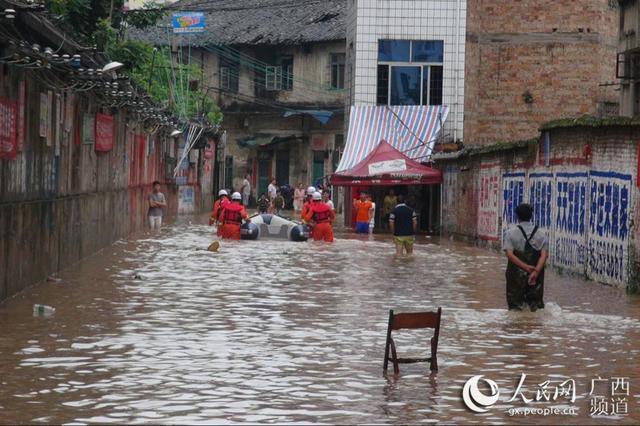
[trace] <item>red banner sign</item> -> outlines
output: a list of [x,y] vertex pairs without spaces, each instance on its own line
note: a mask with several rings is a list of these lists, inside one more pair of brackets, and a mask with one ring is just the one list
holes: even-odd
[[15,159],[17,151],[17,143],[16,124],[17,119],[16,114],[16,102],[5,98],[0,98],[0,158],[9,159]]
[[97,113],[95,123],[95,151],[100,152],[106,152],[111,151],[113,147],[114,127],[114,121],[113,116]]

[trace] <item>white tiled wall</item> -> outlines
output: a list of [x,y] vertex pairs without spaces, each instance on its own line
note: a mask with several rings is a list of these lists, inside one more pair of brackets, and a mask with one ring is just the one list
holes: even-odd
[[464,73],[466,13],[466,0],[349,0],[349,9],[347,17],[347,30],[348,62],[353,73],[346,72],[351,83],[350,102],[356,105],[376,105],[378,39],[444,40],[444,72],[443,103],[451,108],[445,128],[446,137],[454,140],[463,139]]

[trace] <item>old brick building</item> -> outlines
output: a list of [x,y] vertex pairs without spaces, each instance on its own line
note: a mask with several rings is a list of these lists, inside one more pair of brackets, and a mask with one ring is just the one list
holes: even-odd
[[577,2],[545,0],[502,1],[496,0],[467,0],[464,143],[470,145],[524,139],[536,136],[540,124],[547,120],[584,115],[617,114],[618,95],[611,83],[615,81],[615,62],[618,24],[618,9],[616,0],[588,0]]

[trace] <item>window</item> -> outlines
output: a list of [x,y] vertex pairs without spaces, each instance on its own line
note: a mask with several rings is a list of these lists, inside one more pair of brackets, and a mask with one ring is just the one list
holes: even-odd
[[344,89],[345,73],[345,53],[331,53],[331,89]]
[[281,62],[282,64],[282,89],[285,90],[289,90],[289,91],[293,89],[293,57],[289,56],[283,58]]
[[389,65],[378,65],[377,90],[377,105],[385,105],[389,103],[388,94],[389,96]]
[[265,66],[264,84],[266,91],[293,90],[293,56],[285,56],[280,61],[280,65],[270,66]]
[[412,62],[424,62],[443,63],[443,48],[444,46],[443,41],[412,41]]
[[410,46],[411,42],[406,40],[379,40],[378,59],[379,61],[398,62],[409,62],[410,58]]
[[377,78],[377,104],[382,105],[441,105],[443,94],[443,67],[444,45],[443,41],[435,40],[418,41],[412,40],[379,40]]
[[265,84],[266,90],[273,91],[282,90],[282,84],[283,80],[282,75],[282,66],[267,66],[265,70]]
[[420,86],[421,88],[421,67],[395,66],[391,68],[390,105],[420,105],[421,99]]
[[220,78],[220,88],[232,92],[237,93],[239,89],[239,63],[235,60],[226,58],[221,56],[219,72]]
[[430,66],[430,80],[429,105],[442,105],[443,89],[443,66]]

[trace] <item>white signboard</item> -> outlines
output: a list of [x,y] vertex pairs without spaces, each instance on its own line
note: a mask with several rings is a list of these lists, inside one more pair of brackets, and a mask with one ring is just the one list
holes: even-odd
[[395,160],[391,160],[372,163],[368,165],[369,175],[378,175],[398,172],[407,170],[405,159],[397,159]]

